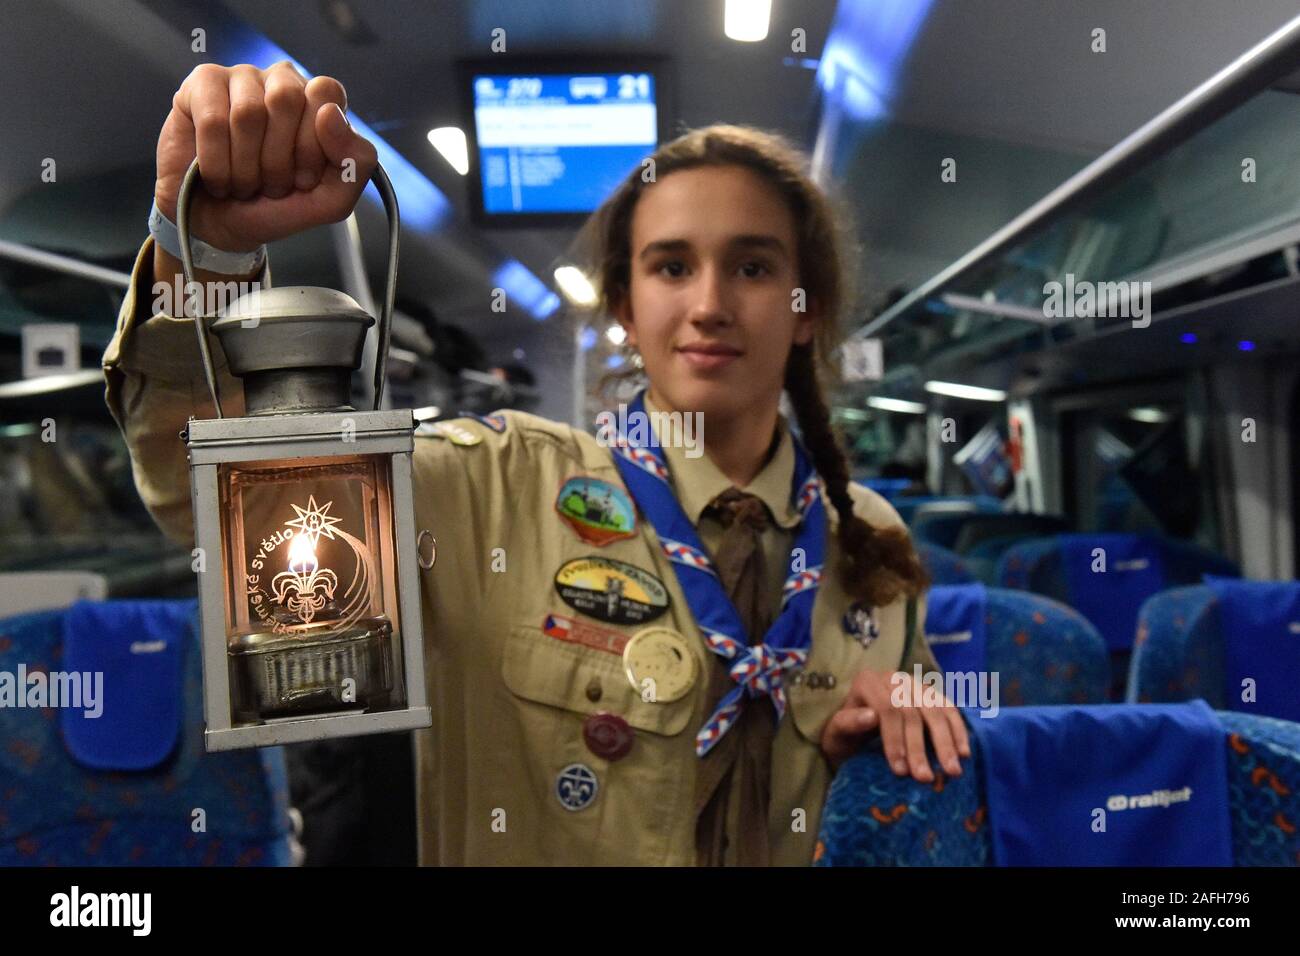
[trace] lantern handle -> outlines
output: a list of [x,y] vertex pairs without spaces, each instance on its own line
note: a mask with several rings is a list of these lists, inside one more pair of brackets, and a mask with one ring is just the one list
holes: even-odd
[[385,294],[381,310],[377,347],[374,389],[374,410],[379,410],[386,377],[386,371],[397,282],[400,230],[400,214],[397,200],[391,181],[382,166],[377,161],[371,179],[381,197],[389,225],[389,244],[385,286]]
[[[374,410],[380,408],[385,377],[396,288],[400,230],[400,215],[397,200],[390,179],[381,165],[377,163],[370,179],[381,196],[389,226],[389,249],[385,291],[379,324],[374,387]],[[194,283],[194,270],[189,230],[190,203],[194,188],[201,180],[197,156],[189,167],[180,187],[177,202],[177,224],[186,294]],[[202,309],[195,309],[194,320],[205,377],[218,419],[223,418],[216,377]]]

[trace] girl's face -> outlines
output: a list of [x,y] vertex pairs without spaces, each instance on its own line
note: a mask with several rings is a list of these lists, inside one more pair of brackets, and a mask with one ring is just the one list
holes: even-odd
[[811,301],[805,311],[795,311],[794,291],[798,285],[796,234],[791,212],[775,190],[754,172],[737,165],[675,171],[644,190],[636,205],[631,224],[630,295],[617,312],[630,344],[639,349],[655,402],[671,410],[700,412],[729,420],[773,408],[779,400],[787,358],[792,344],[806,344],[813,339],[815,320]]

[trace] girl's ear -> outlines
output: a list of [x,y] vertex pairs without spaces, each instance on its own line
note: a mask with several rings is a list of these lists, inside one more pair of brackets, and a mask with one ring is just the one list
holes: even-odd
[[637,347],[636,331],[632,319],[629,299],[628,295],[623,295],[614,306],[614,316],[626,333],[625,344],[633,348]]
[[815,298],[809,300],[809,307],[807,311],[800,313],[796,313],[796,325],[794,330],[793,343],[800,346],[809,344],[814,338],[817,325],[820,320],[820,304]]

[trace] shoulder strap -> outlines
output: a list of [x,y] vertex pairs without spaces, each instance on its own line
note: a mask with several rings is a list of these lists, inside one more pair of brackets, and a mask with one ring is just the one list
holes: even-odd
[[906,604],[906,631],[905,644],[900,663],[907,661],[915,642],[917,619],[917,600],[909,597]]

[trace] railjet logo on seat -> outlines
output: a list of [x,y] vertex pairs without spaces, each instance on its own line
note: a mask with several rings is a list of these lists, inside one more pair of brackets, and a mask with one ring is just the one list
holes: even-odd
[[620,403],[617,413],[607,410],[596,415],[597,441],[602,447],[614,447],[618,442],[620,433],[632,444],[641,447],[679,447],[685,449],[685,457],[692,459],[699,458],[703,453],[703,412],[629,412],[626,403]]
[[1175,804],[1189,801],[1193,790],[1189,785],[1179,789],[1160,789],[1147,794],[1137,795],[1128,795],[1120,794],[1110,796],[1107,801],[1107,809],[1113,811],[1122,811],[1128,809],[1157,807],[1164,808]]

